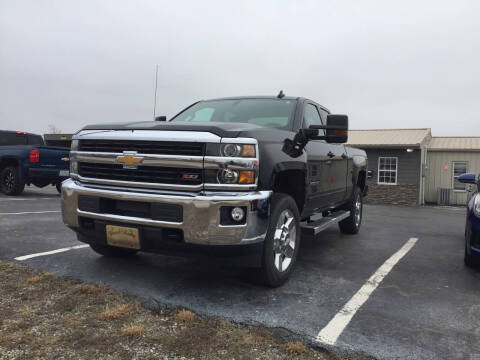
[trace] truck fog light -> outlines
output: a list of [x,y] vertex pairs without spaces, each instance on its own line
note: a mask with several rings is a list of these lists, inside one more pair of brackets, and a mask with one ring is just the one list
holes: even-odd
[[231,212],[231,216],[234,221],[238,222],[242,221],[245,215],[245,212],[242,208],[238,207],[234,207]]
[[219,176],[219,182],[221,183],[232,184],[237,183],[238,177],[239,176],[238,171],[233,170],[229,169],[224,169],[220,171]]

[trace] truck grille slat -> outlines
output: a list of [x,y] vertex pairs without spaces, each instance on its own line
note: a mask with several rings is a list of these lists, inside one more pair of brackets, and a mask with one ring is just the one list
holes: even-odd
[[141,154],[174,155],[204,156],[205,145],[203,143],[187,142],[163,142],[139,140],[130,141],[108,140],[81,140],[79,143],[79,150],[87,152],[100,152],[121,153],[124,151],[136,151]]
[[[192,185],[197,185],[203,183],[203,173],[202,169],[184,168],[152,167],[148,166],[140,166],[136,169],[124,169],[122,165],[118,164],[84,163],[80,161],[78,171],[80,176],[91,178],[137,182],[160,183],[169,184]],[[196,175],[197,179],[184,179],[183,174]]]

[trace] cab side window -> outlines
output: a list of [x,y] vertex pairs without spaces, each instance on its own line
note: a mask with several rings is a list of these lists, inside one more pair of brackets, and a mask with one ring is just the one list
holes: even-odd
[[[323,123],[320,116],[316,106],[312,104],[306,104],[304,111],[304,123],[303,128],[308,128],[312,125],[323,125]],[[325,130],[319,130],[319,135],[325,135]]]

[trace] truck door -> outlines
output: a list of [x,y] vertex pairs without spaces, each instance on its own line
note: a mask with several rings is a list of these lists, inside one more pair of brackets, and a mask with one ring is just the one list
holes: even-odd
[[[331,160],[328,156],[330,149],[330,145],[323,140],[310,140],[305,148],[307,155],[308,176],[307,183],[307,198],[306,211],[312,212],[316,210],[323,210],[328,208],[335,201],[332,197],[332,187],[330,183],[330,166],[326,163]],[[323,125],[321,118],[316,105],[307,101],[304,106],[303,119],[303,128],[307,128],[312,125]],[[324,130],[319,130],[321,135]]]
[[[325,171],[329,174],[328,178],[331,203],[338,204],[344,202],[347,196],[348,158],[344,144],[327,144],[328,148],[327,156],[328,158],[325,164]],[[320,108],[319,110],[323,122],[326,123],[327,112],[323,109]]]

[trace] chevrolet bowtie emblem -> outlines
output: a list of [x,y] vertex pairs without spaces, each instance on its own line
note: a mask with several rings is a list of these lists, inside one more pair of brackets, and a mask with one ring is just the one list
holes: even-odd
[[118,163],[119,163],[123,164],[123,168],[132,169],[136,169],[138,165],[142,163],[144,158],[140,156],[136,156],[138,152],[130,152],[124,151],[122,156],[117,156],[116,161]]

